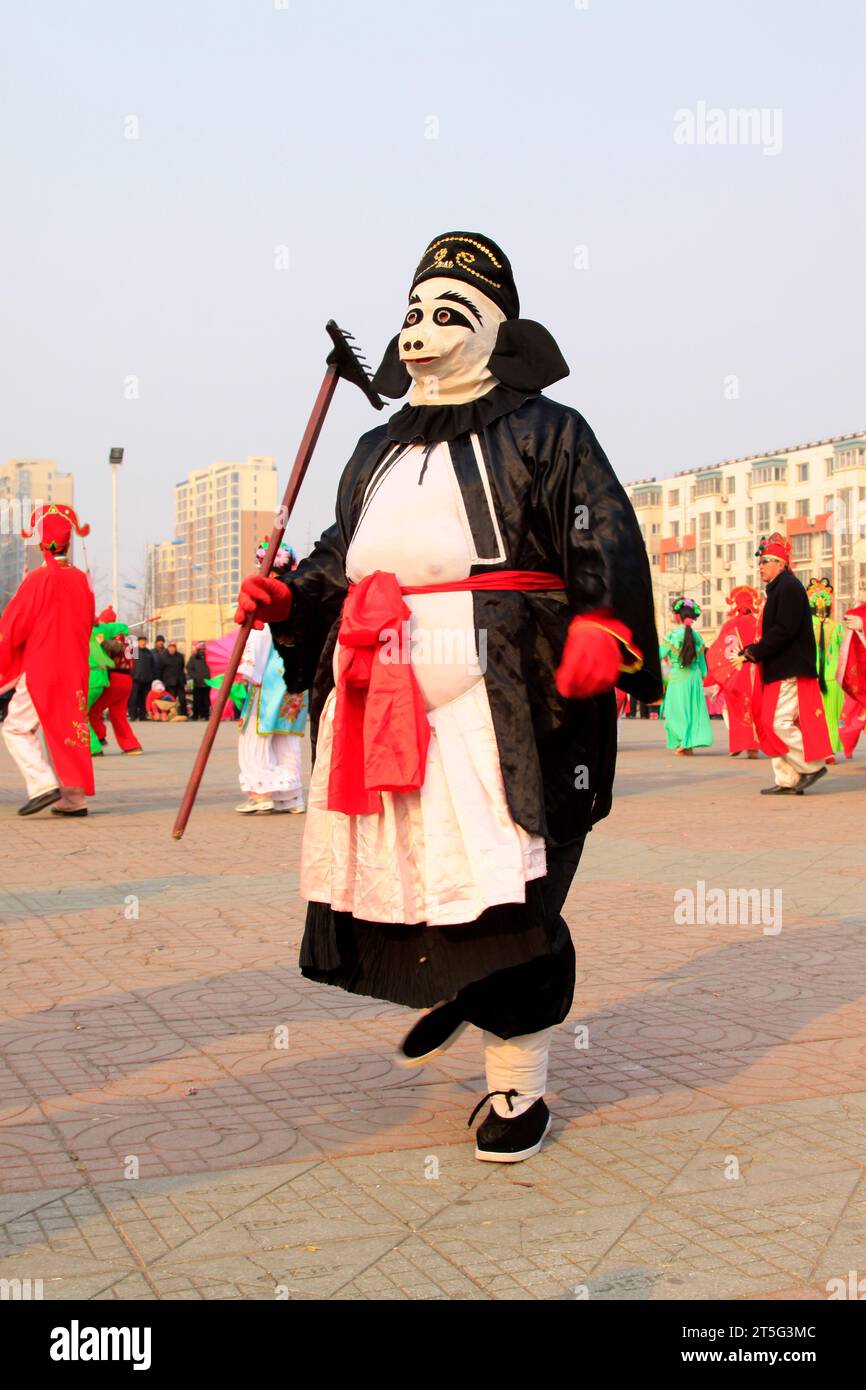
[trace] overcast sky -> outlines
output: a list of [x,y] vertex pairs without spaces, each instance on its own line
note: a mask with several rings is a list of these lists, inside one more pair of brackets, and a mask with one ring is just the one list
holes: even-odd
[[[866,428],[864,387],[863,10],[858,0],[725,0],[435,0],[138,0],[46,0],[4,9],[2,40],[0,457],[47,456],[75,475],[76,506],[93,527],[90,562],[106,582],[110,565],[108,448],[126,447],[121,483],[123,575],[140,575],[145,543],[172,535],[172,486],[192,468],[256,453],[277,456],[282,487],[325,365],[324,321],[332,316],[352,329],[372,362],[400,325],[411,271],[430,238],[452,228],[482,231],[501,243],[514,265],[523,313],[553,330],[572,370],[550,393],[587,416],[623,481]],[[379,420],[357,390],[340,387],[288,538],[302,549],[332,518],[336,479],[359,434]],[[752,144],[733,143],[739,128],[710,114],[763,108],[764,126]]]

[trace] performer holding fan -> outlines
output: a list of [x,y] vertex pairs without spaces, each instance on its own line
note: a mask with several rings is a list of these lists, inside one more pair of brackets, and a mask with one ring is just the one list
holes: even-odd
[[510,264],[498,245],[478,233],[453,232],[433,239],[414,274],[403,324],[373,381],[379,392],[394,397],[411,388],[410,403],[360,440],[339,484],[336,521],[293,573],[244,580],[237,617],[269,622],[292,692],[310,688],[315,757],[302,856],[301,893],[309,901],[300,964],[306,978],[426,1010],[402,1041],[400,1060],[413,1067],[439,1054],[471,1023],[483,1032],[488,1094],[493,1103],[477,1135],[476,1157],[510,1163],[537,1153],[551,1120],[544,1098],[551,1032],[571,1008],[575,954],[561,911],[590,827],[610,811],[616,749],[614,685],[647,702],[659,699],[661,687],[648,560],[631,504],[589,427],[578,413],[539,394],[569,371],[553,338],[541,325],[522,319]]

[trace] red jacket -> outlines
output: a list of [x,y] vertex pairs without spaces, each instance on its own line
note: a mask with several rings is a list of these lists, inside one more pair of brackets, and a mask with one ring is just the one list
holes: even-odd
[[65,786],[81,788],[90,795],[94,789],[87,709],[90,635],[95,619],[94,596],[85,573],[51,557],[39,568],[26,576],[0,618],[0,689],[13,686],[23,674],[36,709],[58,781]]

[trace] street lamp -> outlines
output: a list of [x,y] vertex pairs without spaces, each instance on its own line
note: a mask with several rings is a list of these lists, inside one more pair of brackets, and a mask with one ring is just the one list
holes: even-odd
[[117,500],[117,474],[124,457],[124,448],[114,447],[110,449],[109,460],[112,477],[112,605],[116,614],[118,613],[118,523]]

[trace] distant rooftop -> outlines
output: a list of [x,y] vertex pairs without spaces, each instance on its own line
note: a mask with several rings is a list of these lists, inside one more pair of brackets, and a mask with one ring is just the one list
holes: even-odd
[[789,445],[776,450],[734,458],[725,459],[716,463],[682,470],[662,478],[653,476],[628,482],[625,486],[630,488],[653,484],[676,478],[716,471],[731,464],[759,460],[772,460],[801,450],[843,443],[863,439],[866,435],[866,430],[850,434],[840,435],[814,441]]

